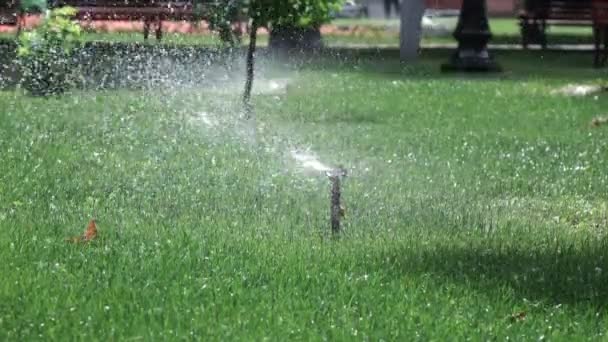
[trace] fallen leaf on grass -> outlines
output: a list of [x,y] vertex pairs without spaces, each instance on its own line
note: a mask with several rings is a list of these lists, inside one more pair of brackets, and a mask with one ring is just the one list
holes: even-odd
[[523,311],[512,314],[509,318],[509,319],[512,323],[524,321],[526,317],[527,313]]
[[90,241],[96,238],[97,237],[97,233],[96,220],[92,219],[89,223],[83,235],[70,238],[66,239],[66,241],[73,243],[85,243]]

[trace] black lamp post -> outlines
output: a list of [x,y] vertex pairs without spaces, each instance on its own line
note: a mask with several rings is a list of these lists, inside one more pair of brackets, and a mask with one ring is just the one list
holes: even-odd
[[442,71],[501,71],[500,67],[489,54],[487,48],[487,44],[492,36],[489,26],[487,15],[486,0],[463,0],[458,22],[457,26],[453,35],[458,42],[458,50],[453,54],[448,63],[442,65]]

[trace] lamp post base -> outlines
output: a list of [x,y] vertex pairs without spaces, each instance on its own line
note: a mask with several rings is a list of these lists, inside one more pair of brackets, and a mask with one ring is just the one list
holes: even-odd
[[483,72],[501,72],[502,69],[498,63],[490,56],[486,49],[480,51],[468,50],[460,50],[454,53],[448,62],[441,66],[441,71],[446,72],[462,71]]
[[447,63],[441,66],[441,71],[462,71],[485,72],[492,72],[501,71],[500,67],[488,53],[487,45],[492,36],[488,22],[487,13],[486,0],[463,0],[458,23],[453,35],[458,42],[458,48]]

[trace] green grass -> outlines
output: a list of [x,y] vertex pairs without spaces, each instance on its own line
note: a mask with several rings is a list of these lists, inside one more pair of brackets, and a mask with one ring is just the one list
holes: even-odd
[[394,28],[398,28],[400,24],[400,19],[395,19],[373,18],[339,18],[331,21],[331,25],[332,24],[339,26],[363,26],[380,27],[384,28],[389,27]]
[[[162,39],[164,43],[182,45],[216,45],[221,42],[216,35],[186,34],[173,33],[164,33]],[[84,36],[84,41],[109,41],[123,43],[133,43],[137,42],[142,43],[144,42],[143,33],[141,32],[106,33],[98,32],[87,32]],[[156,43],[156,38],[152,34],[149,39],[150,43]]]
[[[45,99],[27,97],[18,90],[0,91],[0,340],[369,340],[535,340],[603,340],[607,336],[608,185],[608,127],[588,128],[592,117],[605,113],[608,96],[569,98],[549,94],[551,90],[572,82],[601,83],[606,74],[590,68],[590,54],[501,53],[497,57],[508,72],[498,75],[443,75],[436,70],[450,55],[440,51],[426,51],[418,64],[402,66],[392,54],[324,56],[301,61],[295,68],[268,61],[257,64],[263,73],[291,80],[285,94],[256,94],[257,144],[252,143],[238,117],[239,72],[216,90],[204,85],[194,88],[80,90],[62,96]],[[350,168],[343,195],[348,210],[341,239],[328,237],[328,184],[324,176],[306,176],[288,156],[291,145],[309,146],[325,162]],[[81,233],[92,216],[99,218],[100,239],[88,245],[69,245],[63,239]],[[221,124],[209,128],[200,117],[202,111]],[[511,320],[511,315],[525,311],[525,320]]]
[[[324,35],[323,39],[330,46],[340,46],[363,45],[375,46],[379,45],[399,47],[399,20],[357,19],[338,19],[331,23],[339,27],[360,27],[361,31],[350,34],[342,34],[334,33]],[[549,44],[575,44],[579,43],[592,44],[593,40],[591,28],[587,27],[550,26],[548,30]],[[492,43],[501,44],[521,44],[519,25],[516,19],[504,18],[491,18],[490,24],[493,35]],[[174,34],[166,34],[163,41],[170,44],[191,45],[213,45],[219,42],[216,36],[204,35]],[[135,32],[133,33],[87,33],[84,40],[91,41],[143,42],[143,37],[141,33]],[[436,44],[456,44],[455,39],[450,35],[441,35],[425,34],[421,40],[421,45]],[[259,44],[263,46],[267,44],[268,39],[267,35],[261,35]],[[455,25],[454,18],[442,19]],[[248,39],[244,36],[243,45],[247,45]]]
[[[374,46],[399,46],[399,20],[369,19],[335,19],[331,24],[341,28],[347,28],[360,27],[361,31],[350,34],[343,34],[333,33],[324,35],[324,40],[328,46],[359,46],[363,45]],[[550,44],[575,44],[579,43],[592,44],[593,40],[591,27],[551,26],[548,29],[548,39]],[[517,19],[512,18],[490,18],[490,25],[493,35],[492,43],[521,45],[520,31]],[[163,43],[182,45],[216,45],[220,43],[217,35],[197,34],[165,33],[163,39]],[[125,43],[144,43],[143,34],[139,32],[109,33],[97,32],[87,32],[84,36],[84,41],[107,41]],[[450,34],[442,35],[427,34],[422,37],[421,45],[440,44],[456,44],[455,40]],[[268,41],[268,35],[260,35],[258,43],[262,46],[266,45]],[[14,34],[2,33],[0,39],[14,39]],[[435,19],[451,22],[451,26],[455,25],[455,18]],[[156,44],[155,38],[151,37],[149,44]],[[248,44],[248,38],[244,36],[243,45]]]
[[[330,45],[338,46],[359,45],[368,45],[399,46],[399,20],[359,19],[338,19],[331,23],[340,27],[361,27],[367,30],[348,35],[329,34],[324,36],[325,41]],[[575,44],[580,43],[593,44],[593,35],[590,27],[563,26],[549,26],[547,31],[549,44]],[[521,35],[518,20],[513,18],[490,18],[489,24],[493,35],[491,43],[498,44],[508,44],[521,45]],[[456,40],[450,35],[441,35],[427,34],[422,37],[421,45],[438,44],[456,44]],[[434,19],[438,22],[444,21],[450,27],[454,27],[456,18]]]
[[[338,26],[358,26],[384,28],[388,28],[399,29],[400,21],[396,19],[387,20],[381,19],[335,19],[331,23]],[[501,35],[518,35],[520,32],[519,21],[515,18],[510,18],[494,17],[489,19],[489,23],[494,34]],[[576,34],[591,34],[591,29],[589,28],[573,26],[557,26],[555,27],[549,27],[550,31],[557,33]],[[443,18],[435,18],[434,20],[438,22],[453,22],[457,20],[457,18],[451,17],[447,17]]]

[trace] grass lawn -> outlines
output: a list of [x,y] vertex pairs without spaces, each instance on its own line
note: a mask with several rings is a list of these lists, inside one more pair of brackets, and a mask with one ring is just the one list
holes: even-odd
[[[335,19],[331,24],[338,28],[350,30],[348,34],[338,31],[324,34],[323,39],[328,46],[359,46],[363,45],[399,47],[399,20],[369,19]],[[575,44],[580,43],[593,44],[593,35],[590,27],[555,26],[548,26],[548,38],[549,44]],[[490,18],[490,25],[493,36],[491,43],[498,44],[521,44],[521,36],[518,21],[513,18]],[[202,34],[165,33],[163,37],[163,43],[183,45],[214,45],[220,42],[216,35]],[[85,41],[108,41],[125,43],[144,42],[142,32],[105,33],[101,32],[87,32],[84,36]],[[421,45],[438,44],[455,44],[456,40],[448,33],[434,34],[430,33],[423,34]],[[434,21],[447,23],[447,27],[455,27],[456,18],[441,18]],[[265,33],[259,36],[259,43],[262,47],[268,43],[268,37]],[[14,33],[0,33],[0,39],[13,39]],[[248,37],[243,37],[243,45],[248,44]],[[155,38],[151,38],[149,44],[156,44]]]
[[[360,28],[348,34],[337,32],[326,34],[322,37],[329,46],[367,45],[399,46],[399,21],[395,20],[340,19],[332,22],[334,26],[353,29]],[[580,43],[593,44],[593,35],[590,27],[549,26],[548,31],[548,38],[549,44],[575,44]],[[490,25],[493,35],[491,43],[521,45],[521,35],[517,20],[506,18],[491,18]],[[173,44],[187,44],[210,45],[219,43],[217,36],[205,35],[174,34],[165,34],[164,41]],[[139,32],[132,33],[87,33],[85,39],[91,41],[143,42],[143,35]],[[455,44],[456,40],[449,34],[438,34],[425,33],[422,38],[421,44]],[[260,35],[259,44],[263,46],[268,43],[268,35]],[[451,23],[449,27],[455,26],[456,21],[453,17],[445,19],[438,19]],[[245,36],[242,44],[246,45],[249,41]],[[152,38],[151,42],[155,42]]]
[[[331,23],[339,27],[358,27],[363,29],[350,35],[327,34],[323,37],[329,45],[341,45],[364,44],[375,45],[379,44],[397,46],[399,45],[399,20],[359,19],[337,19]],[[580,43],[593,44],[593,35],[591,27],[559,26],[549,26],[547,31],[549,44],[575,44]],[[490,18],[489,23],[493,36],[491,43],[521,45],[521,35],[518,20],[514,18]],[[421,44],[455,44],[456,40],[449,34],[438,35],[429,33],[423,34]],[[443,22],[448,27],[455,27],[457,18],[435,18],[435,22],[439,23]]]
[[[203,62],[195,66],[170,63],[139,77],[161,77],[164,87],[85,89],[46,99],[28,97],[13,88],[0,93],[0,340],[444,340],[605,340],[608,327],[608,159],[608,127],[589,128],[590,119],[606,112],[608,95],[571,98],[550,94],[552,90],[572,82],[602,83],[607,75],[591,68],[590,54],[503,52],[497,56],[507,71],[498,75],[445,75],[437,72],[449,51],[425,51],[418,65],[401,66],[393,54],[342,53],[311,58],[291,67],[269,59],[258,64],[260,72],[255,99],[257,130],[256,140],[238,114],[242,68]],[[349,168],[343,195],[347,210],[342,237],[334,240],[328,234],[329,186],[326,177],[303,172],[289,154],[292,146],[308,147],[325,163]],[[87,245],[67,244],[64,239],[81,233],[92,216],[98,218],[100,238]],[[199,85],[181,85],[173,72],[204,69]],[[284,92],[261,81],[278,78],[289,83]]]

